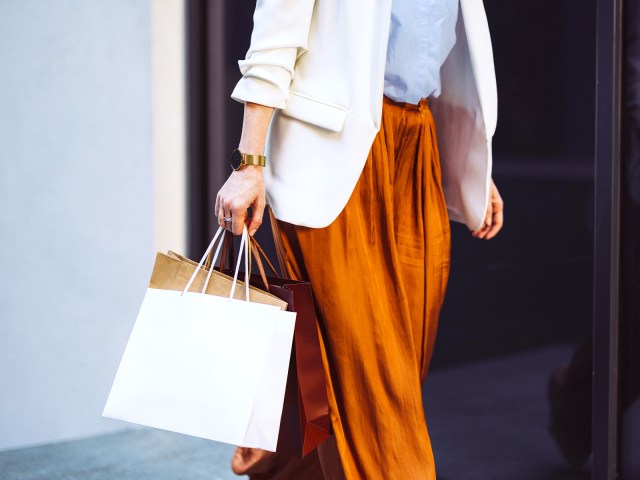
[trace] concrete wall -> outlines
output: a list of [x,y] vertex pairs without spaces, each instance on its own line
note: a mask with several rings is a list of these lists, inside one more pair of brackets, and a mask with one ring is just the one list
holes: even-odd
[[[81,437],[124,428],[122,423],[101,418],[101,411],[145,289],[153,259],[155,206],[167,200],[154,194],[154,165],[152,131],[151,13],[148,0],[1,0],[0,11],[0,449]],[[165,190],[175,193],[168,183]]]

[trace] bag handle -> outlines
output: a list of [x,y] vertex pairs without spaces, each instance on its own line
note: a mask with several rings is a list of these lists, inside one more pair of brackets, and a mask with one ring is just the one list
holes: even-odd
[[[276,278],[280,279],[281,277],[275,268],[273,264],[269,259],[266,253],[255,238],[251,236],[251,241],[252,253],[256,260],[256,263],[261,262],[261,258],[263,258],[267,264],[270,270]],[[259,269],[261,268],[259,264]]]
[[[197,275],[204,263],[207,257],[208,257],[220,235],[220,234],[224,235],[224,229],[220,226],[206,250],[204,255],[195,269],[186,286],[181,295],[181,296],[185,294],[190,288]],[[214,258],[215,261],[215,255]]]
[[266,290],[269,291],[269,285],[266,276],[265,269],[263,265],[262,259],[264,259],[273,275],[279,282],[282,286],[281,277],[268,257],[264,251],[255,238],[251,237],[251,244],[252,258],[254,258],[259,270],[260,276],[262,280]]
[[[207,288],[212,274],[213,269],[211,265],[215,265],[215,262],[220,252],[222,246],[227,244],[226,240],[229,236],[225,235],[227,234],[226,229],[223,229],[222,233],[222,237],[214,254],[212,260],[212,264],[209,265],[207,276],[200,294],[205,294]],[[211,252],[207,255],[207,259],[211,259]],[[220,231],[221,227],[219,227],[218,234]]]
[[[225,233],[223,235],[223,242],[219,265],[218,269],[222,274],[227,266],[227,261],[230,270],[235,263],[234,257],[233,240],[233,236]],[[216,263],[212,262],[213,256],[213,252],[210,252],[204,264],[204,268],[208,270],[213,263],[215,269],[215,264]]]
[[290,279],[296,278],[292,276],[286,260],[286,255],[283,243],[279,231],[278,222],[271,208],[267,206],[269,213],[271,226],[272,228],[273,239],[278,259],[281,269],[283,276]]
[[230,302],[233,298],[236,287],[240,264],[242,259],[242,253],[244,247],[245,273],[245,291],[246,301],[250,301],[249,277],[250,274],[249,269],[249,261],[250,255],[248,233],[246,226],[244,224],[240,247],[240,251],[234,274],[232,286],[229,298]]
[[[212,259],[211,265],[214,265],[219,255],[226,232],[225,228],[220,226],[206,250],[203,256],[194,271],[181,295],[183,295],[188,292],[196,277],[198,272],[202,269],[204,263],[210,255],[217,240],[222,235],[221,241],[219,242]],[[247,238],[248,234],[245,226],[243,231],[240,248],[241,252],[244,246],[245,260],[245,293],[246,299],[248,302],[250,298],[249,291],[249,251]],[[242,256],[240,253],[236,266],[229,299],[231,300],[235,291]],[[213,269],[209,267],[205,283],[201,292],[203,295],[209,283]]]
[[[249,274],[253,271],[252,265],[254,260],[258,267],[259,273],[266,291],[269,291],[269,284],[267,280],[264,265],[262,259],[266,262],[269,269],[273,276],[280,280],[280,275],[266,254],[264,250],[253,236],[248,236],[248,242],[251,254],[249,261]],[[222,248],[222,255],[220,259],[219,270],[223,273],[226,263],[227,256],[230,260],[230,266],[234,261],[234,250],[231,236],[229,236],[224,239],[224,244]],[[206,265],[211,265],[211,255],[208,256]]]

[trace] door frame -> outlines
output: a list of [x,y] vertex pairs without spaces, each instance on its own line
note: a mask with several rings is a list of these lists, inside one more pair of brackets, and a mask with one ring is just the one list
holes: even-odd
[[596,129],[595,152],[595,218],[593,328],[593,392],[592,415],[592,447],[593,455],[592,478],[611,480],[618,478],[620,459],[620,431],[618,402],[619,380],[618,370],[619,342],[620,205],[621,145],[622,44],[622,22],[623,0],[597,0],[596,83]]

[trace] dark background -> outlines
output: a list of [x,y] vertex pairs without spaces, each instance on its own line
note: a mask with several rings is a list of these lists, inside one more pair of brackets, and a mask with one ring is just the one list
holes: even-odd
[[505,228],[493,241],[479,241],[469,236],[464,226],[453,223],[452,270],[433,366],[462,362],[548,344],[577,340],[589,334],[592,320],[593,192],[595,89],[595,1],[528,1],[486,0],[485,5],[492,35],[499,95],[499,118],[494,143],[494,179],[505,201]]
[[[590,332],[592,301],[592,248],[595,63],[595,0],[543,1],[486,0],[485,5],[492,34],[499,94],[499,120],[494,142],[494,178],[506,203],[506,226],[497,238],[488,242],[472,238],[463,225],[452,223],[452,272],[441,320],[433,368],[560,342],[577,341]],[[212,213],[216,192],[229,174],[227,159],[239,140],[242,122],[242,105],[229,97],[240,76],[237,61],[245,56],[249,43],[255,2],[208,2],[190,1],[190,54],[191,75],[199,80],[190,82],[190,254],[198,256],[214,228]],[[270,249],[270,232],[267,225],[258,233],[258,239]]]
[[622,217],[621,240],[621,321],[620,364],[621,380],[620,385],[621,455],[621,471],[623,480],[640,478],[639,460],[640,454],[640,431],[637,427],[640,422],[640,346],[640,0],[630,0],[626,5],[626,29],[624,46],[622,105],[622,186],[621,211]]

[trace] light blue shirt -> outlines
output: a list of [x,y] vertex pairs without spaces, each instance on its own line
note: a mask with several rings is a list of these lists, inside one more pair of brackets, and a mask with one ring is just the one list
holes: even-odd
[[384,94],[393,100],[417,104],[421,98],[440,95],[440,69],[456,41],[455,27],[458,13],[458,0],[392,0],[392,11],[385,71]]

